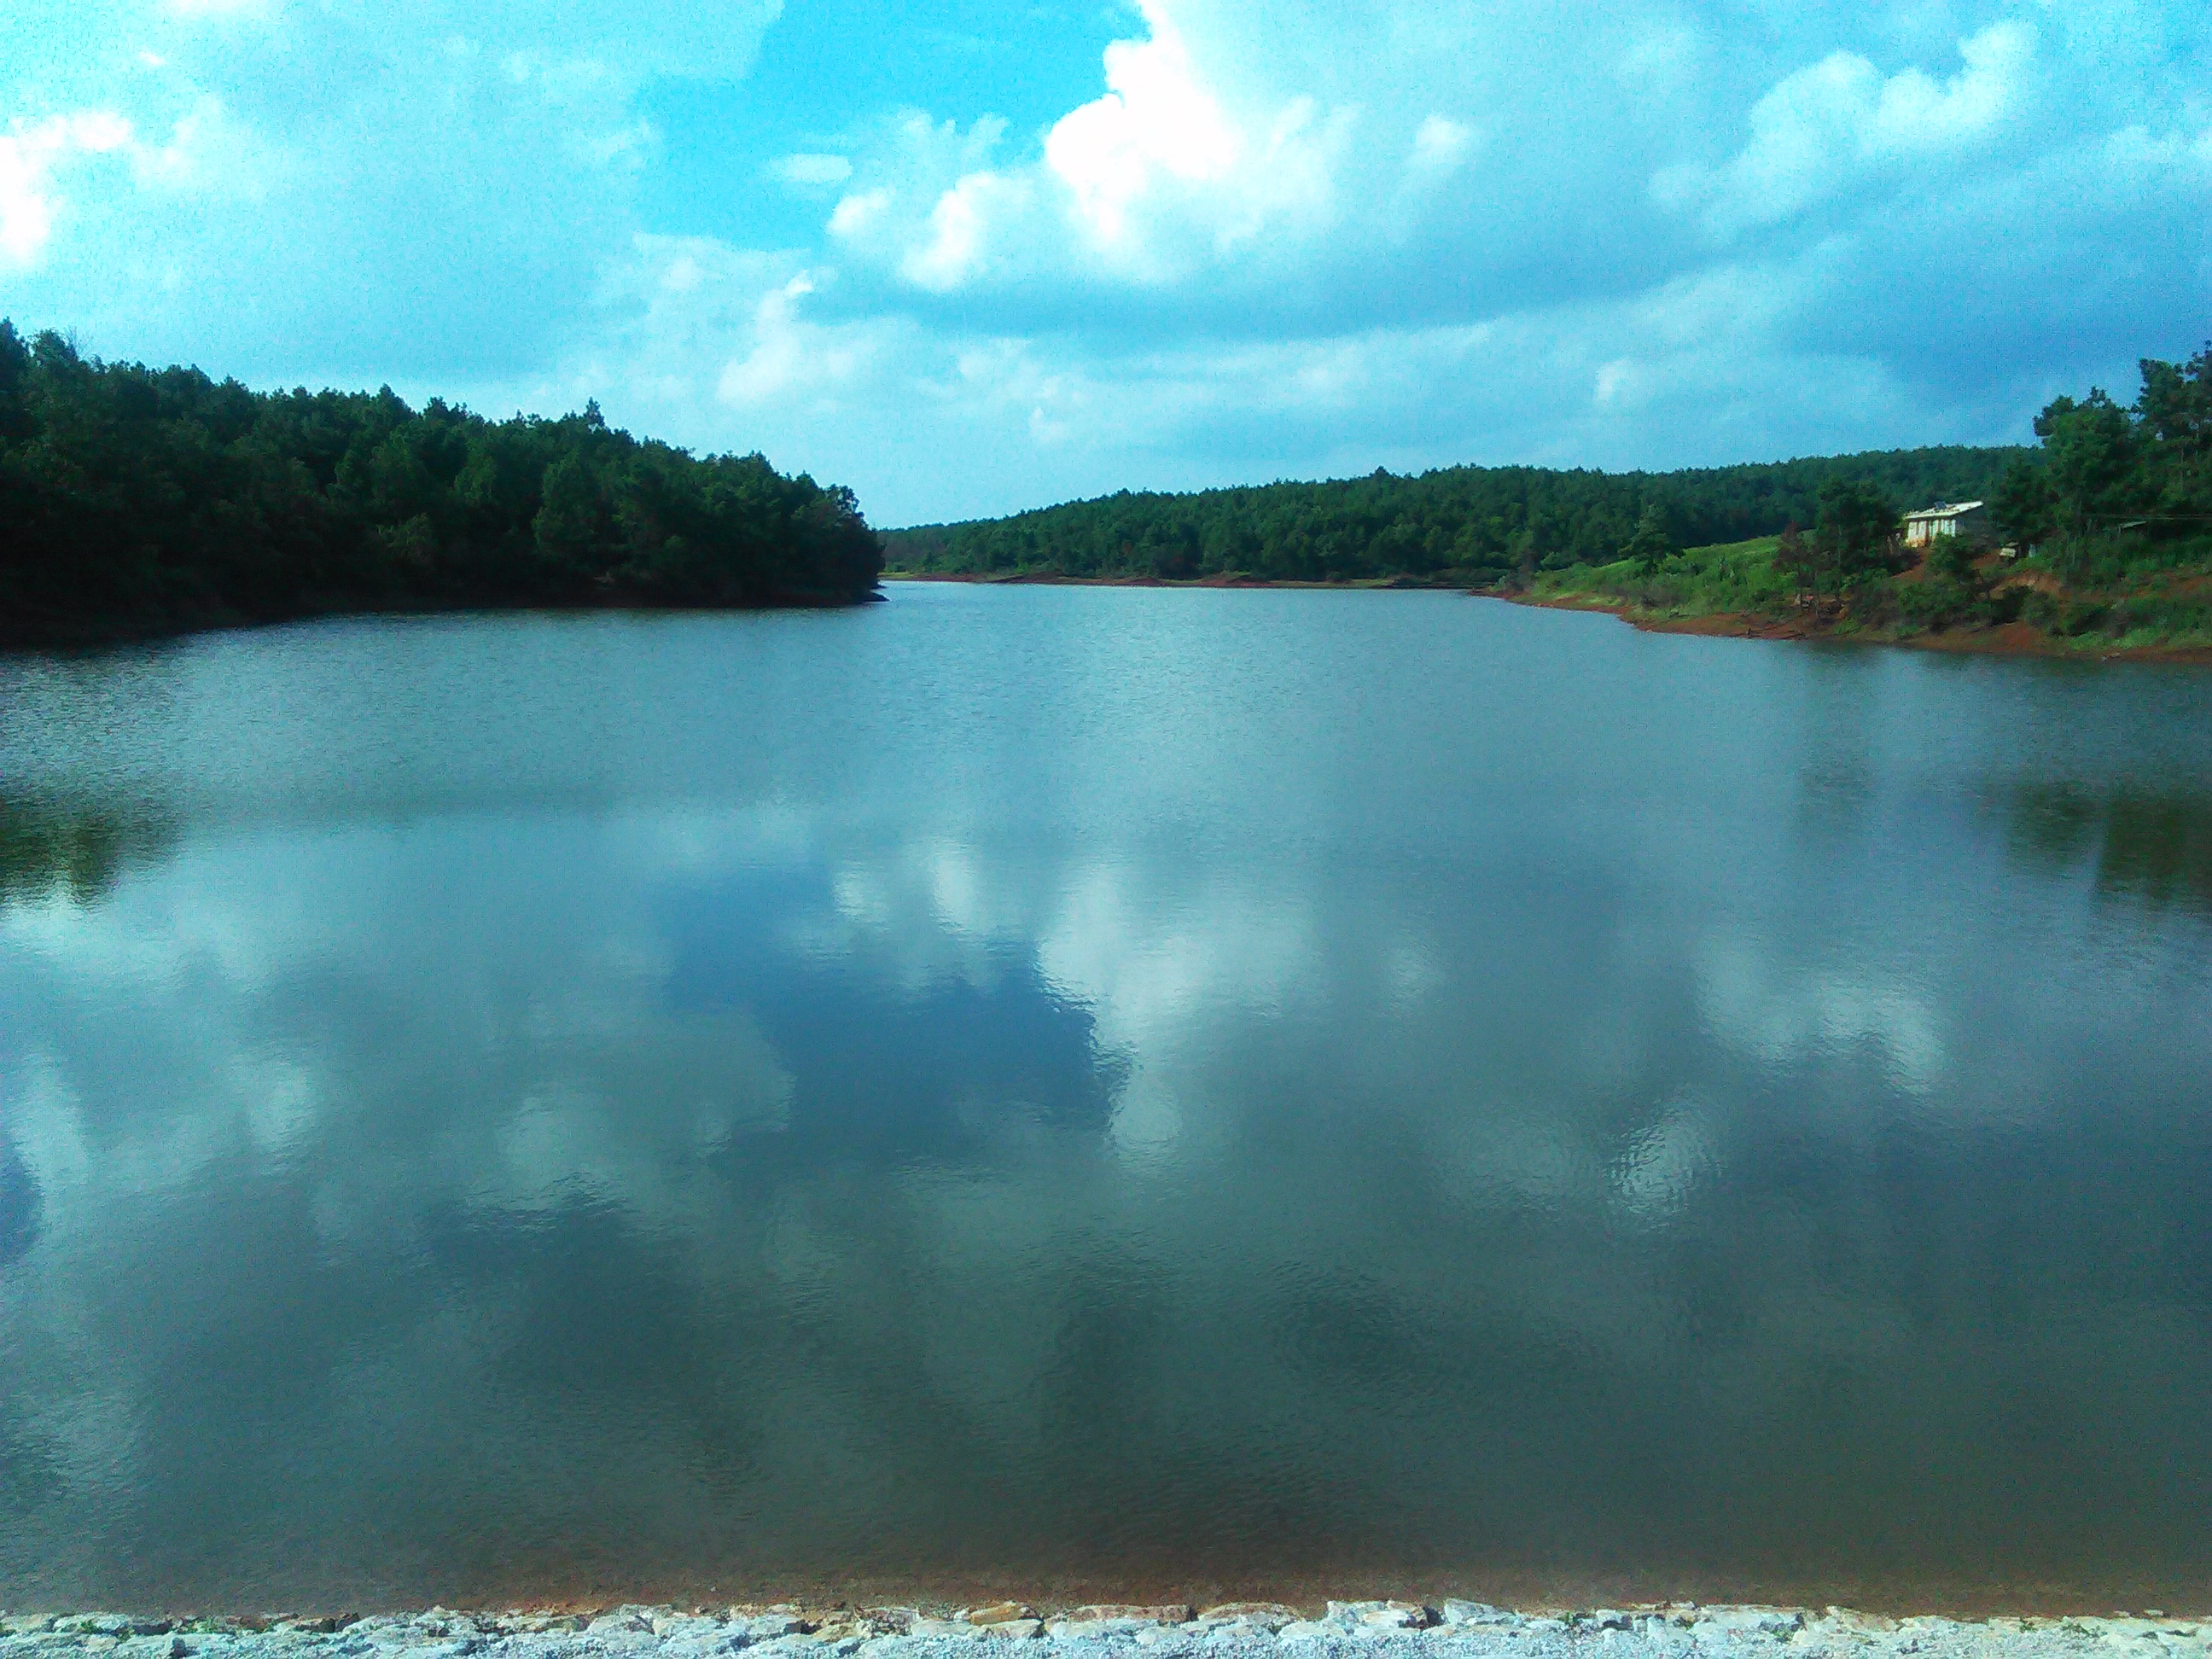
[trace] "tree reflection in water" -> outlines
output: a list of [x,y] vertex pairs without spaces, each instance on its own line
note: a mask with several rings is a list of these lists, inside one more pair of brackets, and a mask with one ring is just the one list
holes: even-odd
[[2031,783],[2015,789],[2008,803],[2009,844],[2017,856],[2048,869],[2064,870],[2091,862],[2096,891],[2107,901],[2131,902],[2158,912],[2176,909],[2212,915],[2212,795],[2185,789],[2149,789],[2127,783],[2097,793],[2074,783]]
[[64,892],[78,905],[94,902],[106,894],[126,866],[160,854],[174,842],[174,827],[165,815],[149,809],[122,809],[106,803],[10,799],[0,795],[0,901],[37,901]]

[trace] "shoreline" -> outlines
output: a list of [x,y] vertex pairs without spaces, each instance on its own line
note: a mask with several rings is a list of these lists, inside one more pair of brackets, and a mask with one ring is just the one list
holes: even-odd
[[511,604],[489,603],[461,605],[383,603],[308,609],[276,616],[246,616],[224,612],[143,628],[96,629],[44,635],[29,642],[13,637],[0,639],[0,658],[79,657],[125,649],[171,646],[208,635],[247,633],[312,624],[389,621],[427,622],[447,618],[520,616],[574,617],[622,615],[659,617],[746,615],[854,610],[885,601],[878,586],[856,597],[799,596],[744,605],[659,604],[591,599],[566,602],[543,600]]
[[2138,1614],[1994,1616],[1976,1620],[1748,1604],[1664,1603],[1622,1607],[1516,1610],[1453,1598],[1437,1601],[1329,1601],[1319,1607],[1248,1601],[1212,1606],[1093,1604],[1057,1609],[1012,1601],[934,1613],[914,1607],[783,1604],[681,1607],[671,1604],[463,1612],[437,1606],[416,1613],[172,1620],[109,1613],[0,1615],[0,1656],[11,1659],[714,1659],[752,1650],[763,1659],[975,1659],[1016,1643],[1071,1659],[1322,1659],[1383,1653],[1413,1659],[1778,1659],[1784,1654],[1930,1659],[2108,1659],[2111,1649],[2148,1659],[2212,1654],[2212,1623],[2148,1608]]
[[1714,612],[1680,617],[1645,614],[1630,602],[1597,595],[1547,594],[1466,586],[1463,583],[1401,576],[1348,581],[1271,580],[1237,575],[1178,579],[1144,576],[1069,576],[1054,574],[885,572],[882,581],[950,583],[987,586],[1048,586],[1210,589],[1265,589],[1449,592],[1533,608],[1606,614],[1642,632],[1859,647],[1884,647],[1952,653],[2078,662],[2144,662],[2197,666],[2212,665],[2212,648],[2164,646],[2089,646],[2060,641],[2023,623],[1898,636],[1809,629],[1794,620],[1744,612]]
[[1025,586],[1133,587],[1212,590],[1254,589],[1459,592],[1477,597],[1493,597],[1483,590],[1470,588],[1462,582],[1399,576],[1341,580],[1258,578],[1241,574],[1224,574],[1191,578],[1130,575],[1087,576],[1027,572],[1002,574],[885,571],[878,581],[1016,586]]
[[1887,647],[1963,655],[1980,655],[2079,662],[2147,662],[2194,665],[2212,665],[2212,648],[2162,646],[2118,647],[2104,641],[2103,648],[2062,641],[2020,621],[1982,629],[1946,630],[1899,636],[1807,628],[1796,621],[1744,612],[1715,612],[1680,617],[1647,615],[1629,602],[1600,596],[1517,593],[1465,590],[1472,595],[1535,608],[1607,614],[1643,632],[1859,647]]

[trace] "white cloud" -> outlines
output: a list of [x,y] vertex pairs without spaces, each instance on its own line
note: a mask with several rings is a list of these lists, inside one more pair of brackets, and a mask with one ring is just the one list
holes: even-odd
[[54,204],[45,191],[52,151],[42,133],[0,136],[0,254],[18,264],[27,264],[45,244],[52,230]]
[[52,173],[72,153],[100,154],[121,149],[131,142],[131,125],[114,112],[95,110],[53,118],[0,135],[0,257],[17,264],[27,264],[37,257],[50,238],[62,199],[52,191]]
[[1663,174],[1657,186],[1663,199],[1683,204],[1702,201],[1706,224],[1723,236],[1778,222],[1815,204],[1850,191],[1878,169],[1925,161],[1953,163],[1960,151],[1990,139],[2008,118],[2023,110],[2034,67],[2037,33],[2025,22],[2004,19],[1959,43],[1963,68],[1942,84],[1917,67],[1886,78],[1863,57],[1841,51],[1788,76],[1763,95],[1749,113],[1752,139],[1723,168],[1711,175],[1692,167]]
[[853,171],[850,159],[842,155],[818,153],[796,153],[779,157],[770,164],[770,171],[776,177],[790,184],[811,186],[836,185],[849,179]]
[[[1206,270],[1243,265],[1261,243],[1310,242],[1335,219],[1338,169],[1359,112],[1296,93],[1240,94],[1235,109],[1217,84],[1217,66],[1202,64],[1188,45],[1167,0],[1146,0],[1146,38],[1113,41],[1104,52],[1104,94],[1064,114],[1043,136],[1041,155],[1027,160],[1004,155],[1005,123],[981,120],[968,132],[915,117],[899,124],[884,149],[855,162],[868,187],[849,192],[831,217],[829,231],[875,268],[924,293],[972,292],[996,283],[1139,283],[1166,291]],[[1447,121],[1428,131],[1429,160],[1446,161],[1466,136]]]
[[1069,189],[1083,222],[1101,242],[1114,246],[1127,236],[1129,210],[1162,173],[1178,180],[1201,182],[1222,179],[1245,151],[1243,136],[1226,119],[1213,94],[1194,71],[1185,45],[1162,0],[1146,0],[1141,8],[1150,38],[1115,42],[1105,51],[1106,95],[1062,117],[1045,141],[1045,161]]
[[827,225],[828,234],[840,239],[848,239],[862,234],[887,211],[895,198],[888,189],[876,189],[841,198]]
[[1427,174],[1445,173],[1457,167],[1467,157],[1476,137],[1473,129],[1466,125],[1438,114],[1431,114],[1424,120],[1415,134],[1410,161],[1416,170]]
[[726,404],[752,404],[771,398],[794,385],[809,362],[804,339],[793,315],[794,303],[813,290],[813,279],[804,272],[762,298],[755,314],[756,343],[744,359],[730,362],[721,375],[717,394]]
[[903,275],[916,286],[936,292],[948,291],[982,271],[988,265],[994,224],[1003,224],[1017,217],[1028,203],[1030,192],[1026,180],[984,171],[965,176],[938,200],[929,216],[929,241],[911,252],[901,265]]

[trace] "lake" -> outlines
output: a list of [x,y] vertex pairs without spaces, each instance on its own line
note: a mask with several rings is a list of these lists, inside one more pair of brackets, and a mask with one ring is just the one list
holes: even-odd
[[1690,1595],[1977,1608],[2212,1604],[2212,673],[1679,637],[1449,593],[895,586],[884,605],[812,614],[512,617],[327,622],[69,659],[0,658],[0,1605],[231,1611],[620,1595],[1336,1594],[1406,1589],[1586,1601]]

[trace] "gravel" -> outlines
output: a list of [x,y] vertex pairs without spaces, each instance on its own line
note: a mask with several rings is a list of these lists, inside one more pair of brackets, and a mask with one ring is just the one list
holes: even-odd
[[2212,1623],[2161,1616],[1996,1619],[1973,1622],[1764,1607],[1683,1605],[1559,1613],[1520,1613],[1465,1601],[1332,1602],[1318,1618],[1276,1604],[1237,1603],[1214,1608],[1091,1607],[1049,1611],[1008,1602],[940,1617],[903,1607],[817,1611],[791,1607],[701,1609],[628,1606],[592,1613],[428,1612],[354,1619],[165,1620],[106,1613],[0,1616],[1,1659],[718,1659],[738,1653],[764,1659],[1785,1659],[1785,1656],[1981,1659],[2112,1659],[2112,1649],[2135,1659],[2212,1659]]

